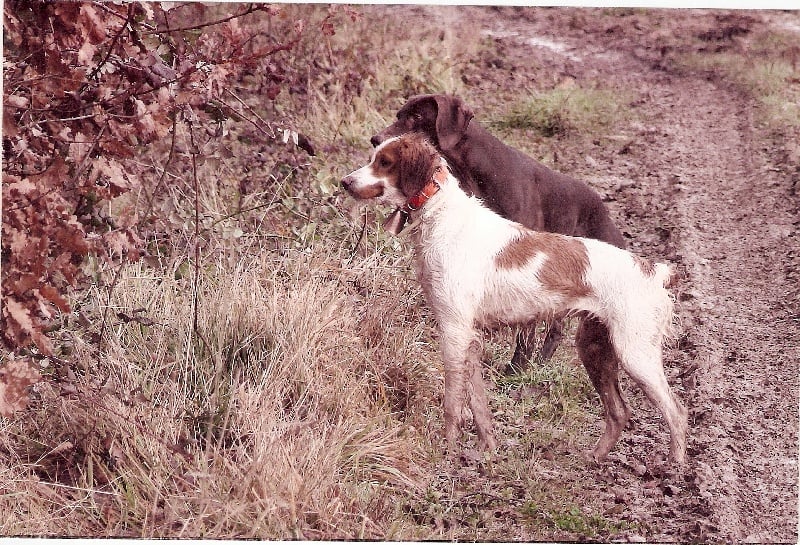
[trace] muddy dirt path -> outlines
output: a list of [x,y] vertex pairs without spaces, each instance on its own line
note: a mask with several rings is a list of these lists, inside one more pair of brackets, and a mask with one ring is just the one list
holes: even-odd
[[705,80],[680,78],[668,85],[653,85],[649,90],[664,135],[658,143],[657,153],[642,159],[642,165],[662,173],[653,188],[670,197],[671,208],[660,219],[670,220],[671,259],[684,267],[682,315],[686,337],[683,353],[676,355],[684,370],[682,378],[692,411],[690,494],[683,503],[690,513],[707,513],[705,531],[731,540],[792,541],[797,529],[797,333],[788,298],[787,270],[791,265],[788,254],[796,211],[785,183],[752,139],[750,106],[737,95]]
[[712,531],[725,539],[770,542],[795,540],[797,533],[797,447],[798,335],[795,312],[791,307],[787,272],[792,265],[789,254],[796,217],[796,203],[792,201],[787,181],[770,162],[769,150],[764,150],[752,136],[752,106],[734,93],[705,80],[678,78],[670,86],[656,85],[650,91],[654,104],[670,106],[657,108],[666,131],[651,167],[667,169],[671,178],[662,181],[660,190],[672,192],[672,209],[666,215],[675,223],[671,234],[677,259],[686,270],[684,300],[681,306],[688,348],[683,355],[684,376],[692,409],[692,461],[690,469],[697,498],[708,502]]
[[[719,79],[670,71],[659,61],[664,52],[602,24],[576,26],[574,12],[543,11],[522,17],[513,10],[457,9],[435,14],[449,25],[456,19],[478,25],[486,35],[502,39],[505,56],[522,65],[535,49],[536,62],[545,62],[577,79],[614,80],[640,96],[635,112],[643,123],[621,158],[619,149],[592,155],[596,176],[583,176],[602,191],[604,180],[632,180],[605,188],[619,225],[631,235],[631,248],[645,255],[670,259],[682,271],[679,308],[685,338],[670,354],[671,379],[690,408],[690,462],[682,474],[663,473],[648,480],[613,467],[621,463],[612,455],[611,468],[589,469],[580,478],[592,481],[611,473],[609,488],[651,530],[648,540],[703,540],[797,542],[798,523],[798,364],[800,360],[797,292],[791,288],[798,262],[798,200],[790,178],[775,161],[780,154],[754,127],[754,102]],[[627,431],[651,435],[648,440],[667,444],[663,429]],[[765,17],[757,16],[756,24],[771,24]]]

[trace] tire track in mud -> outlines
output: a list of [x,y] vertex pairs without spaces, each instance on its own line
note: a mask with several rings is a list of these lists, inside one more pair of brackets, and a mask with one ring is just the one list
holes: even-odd
[[[639,110],[653,142],[642,145],[622,172],[616,166],[609,169],[634,181],[639,193],[632,204],[619,195],[622,206],[651,204],[637,214],[641,230],[669,235],[631,241],[643,254],[660,254],[679,264],[684,271],[679,308],[685,337],[682,350],[672,350],[670,356],[682,366],[681,379],[690,411],[689,463],[675,497],[666,502],[649,498],[641,483],[618,474],[641,508],[652,509],[654,517],[648,522],[658,539],[797,542],[798,457],[798,308],[789,277],[798,248],[796,227],[798,204],[789,179],[774,166],[769,144],[755,135],[752,100],[703,76],[666,74],[634,51],[573,42],[569,50],[586,60],[596,78],[622,79],[646,98]],[[657,430],[655,440],[667,440],[666,434]],[[676,482],[669,474],[664,482]]]
[[[670,357],[682,367],[681,379],[690,411],[689,465],[682,477],[686,485],[665,510],[657,502],[645,502],[661,513],[649,522],[662,539],[797,542],[798,364],[797,302],[792,297],[788,273],[792,268],[791,256],[797,254],[797,203],[791,192],[791,183],[771,162],[769,146],[754,135],[753,103],[735,91],[700,77],[663,74],[617,50],[617,65],[609,73],[623,78],[647,97],[639,112],[658,136],[635,157],[631,169],[622,174],[636,180],[640,191],[637,204],[667,202],[666,206],[653,206],[638,215],[638,230],[669,233],[665,241],[631,241],[646,254],[660,254],[679,264],[684,273],[679,307],[684,335],[682,350],[671,350]],[[593,67],[602,73],[607,67],[596,61]],[[628,480],[627,484],[638,490],[642,485]],[[630,205],[621,196],[622,210]]]
[[[564,71],[589,74],[592,79],[623,82],[643,97],[638,112],[646,126],[628,161],[599,161],[611,177],[633,180],[632,201],[626,199],[627,190],[617,191],[617,211],[646,204],[633,215],[639,224],[630,228],[648,235],[632,241],[634,249],[650,256],[663,255],[679,265],[686,277],[681,281],[679,310],[685,337],[679,350],[671,350],[668,357],[682,368],[678,381],[690,411],[689,463],[682,475],[662,475],[661,487],[670,492],[662,497],[652,494],[652,485],[617,467],[605,472],[614,476],[614,486],[626,488],[630,511],[653,532],[649,539],[797,542],[798,459],[798,304],[790,286],[798,250],[796,227],[798,206],[789,178],[780,172],[768,142],[755,133],[753,116],[754,102],[733,89],[698,74],[671,74],[638,45],[618,41],[608,46],[598,33],[571,40],[554,16],[523,20],[497,14],[480,26],[511,38],[504,41],[529,52],[537,37],[562,46]],[[663,430],[649,431],[652,440],[665,445],[669,438]],[[593,470],[587,467],[585,479],[592,479]],[[476,13],[461,12],[466,19]],[[547,47],[553,55],[559,48]]]
[[668,136],[660,145],[657,163],[671,173],[673,235],[676,239],[676,252],[687,273],[685,299],[682,305],[684,331],[692,348],[684,365],[697,367],[690,380],[692,427],[690,444],[691,468],[697,495],[711,507],[712,532],[724,539],[773,542],[794,542],[797,538],[797,453],[798,337],[787,276],[791,247],[795,245],[796,204],[791,197],[789,181],[781,178],[753,139],[752,105],[735,93],[705,80],[683,77],[667,87],[655,85],[649,91],[664,116],[661,122]]

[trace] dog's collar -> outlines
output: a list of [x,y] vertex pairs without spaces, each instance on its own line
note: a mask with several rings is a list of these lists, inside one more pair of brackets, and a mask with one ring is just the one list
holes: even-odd
[[441,189],[440,183],[435,177],[417,194],[409,199],[403,208],[407,212],[412,212],[418,210],[434,195]]
[[393,212],[389,216],[383,225],[385,231],[397,236],[403,229],[411,213],[418,210],[432,197],[440,190],[447,177],[447,170],[444,165],[440,165],[434,172],[434,177],[424,186],[420,192],[408,199],[404,206],[398,208]]

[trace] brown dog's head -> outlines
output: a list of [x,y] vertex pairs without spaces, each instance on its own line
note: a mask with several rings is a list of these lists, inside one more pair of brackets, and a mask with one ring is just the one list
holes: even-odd
[[412,197],[418,194],[428,182],[432,180],[436,170],[441,164],[440,154],[422,133],[412,133],[405,135],[391,138],[380,144],[373,154],[370,163],[346,176],[341,182],[343,187],[356,199],[373,199],[380,203],[398,207],[402,206]]
[[471,110],[460,98],[450,95],[432,94],[434,95],[418,95],[411,98],[406,103],[397,113],[397,118],[394,123],[372,137],[371,142],[373,146],[377,146],[390,138],[411,132],[420,132],[424,134],[442,151],[448,151],[455,147],[462,138],[474,114]]

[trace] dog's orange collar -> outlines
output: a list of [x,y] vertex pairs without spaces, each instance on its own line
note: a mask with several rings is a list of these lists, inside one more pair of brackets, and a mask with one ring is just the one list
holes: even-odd
[[395,235],[399,234],[404,227],[411,212],[417,211],[433,196],[441,189],[441,184],[447,179],[447,170],[443,165],[436,169],[433,179],[426,184],[420,192],[410,198],[403,207],[395,210],[387,219],[383,226],[385,230]]
[[441,187],[439,182],[434,178],[417,194],[409,199],[403,208],[407,213],[418,210],[435,194],[439,191]]
[[434,195],[440,190],[447,177],[447,170],[442,164],[435,170],[433,179],[426,184],[421,191],[409,199],[406,203],[403,209],[408,213],[418,210]]

